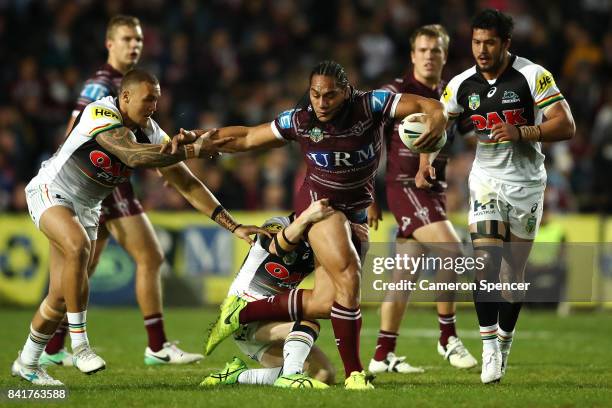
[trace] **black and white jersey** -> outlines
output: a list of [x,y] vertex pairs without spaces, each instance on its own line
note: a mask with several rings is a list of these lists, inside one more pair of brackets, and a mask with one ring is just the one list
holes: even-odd
[[[251,248],[239,272],[231,286],[228,294],[242,297],[250,301],[286,292],[297,287],[302,281],[307,276],[314,270],[314,254],[307,241],[301,240],[295,250],[282,257],[269,253],[268,249],[271,239],[259,233],[255,243]],[[290,217],[274,217],[266,221],[262,227],[272,234],[278,233],[284,228],[291,224]]]
[[490,132],[495,124],[503,122],[518,126],[541,124],[547,108],[564,99],[554,80],[552,74],[544,68],[524,58],[512,55],[509,66],[497,79],[487,81],[475,66],[454,77],[447,86],[441,98],[450,119],[462,119],[469,116],[473,124],[478,141],[476,155],[472,170],[476,173],[501,180],[509,184],[541,184],[546,182],[546,172],[544,166],[544,156],[539,142],[496,142],[491,139]]
[[[109,151],[103,148],[96,140],[96,136],[103,132],[118,128],[123,126],[123,119],[119,110],[117,100],[111,96],[108,96],[88,104],[78,117],[71,132],[62,145],[51,158],[43,162],[37,176],[30,182],[32,185],[39,184],[56,185],[64,191],[73,193],[75,199],[101,202],[117,185],[127,181],[132,170]],[[149,119],[146,127],[134,131],[138,143],[161,144],[171,140],[153,119]]]

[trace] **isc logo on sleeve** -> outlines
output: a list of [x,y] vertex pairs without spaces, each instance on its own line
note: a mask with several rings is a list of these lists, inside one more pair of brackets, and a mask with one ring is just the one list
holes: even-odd
[[118,115],[114,112],[112,110],[99,107],[96,107],[92,109],[92,118],[95,119],[106,118],[110,118],[115,119],[119,121],[120,119]]

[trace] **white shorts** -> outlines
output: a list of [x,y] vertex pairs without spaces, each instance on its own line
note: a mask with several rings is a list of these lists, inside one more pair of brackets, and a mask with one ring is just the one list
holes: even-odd
[[267,322],[253,322],[247,324],[241,325],[239,329],[234,334],[234,340],[239,349],[246,355],[257,362],[261,362],[261,359],[265,352],[272,346],[272,342],[264,342],[256,341],[254,337],[261,324],[265,323]]
[[470,225],[478,222],[494,220],[501,221],[509,225],[512,234],[522,239],[533,240],[537,234],[542,216],[545,184],[528,186],[509,185],[498,179],[471,172],[469,178],[470,201],[469,220]]
[[37,228],[40,228],[40,219],[43,213],[49,208],[60,205],[71,209],[76,215],[80,223],[85,229],[89,239],[93,241],[97,239],[97,234],[100,211],[100,203],[83,203],[53,184],[42,184],[30,182],[25,188],[27,205],[31,217]]

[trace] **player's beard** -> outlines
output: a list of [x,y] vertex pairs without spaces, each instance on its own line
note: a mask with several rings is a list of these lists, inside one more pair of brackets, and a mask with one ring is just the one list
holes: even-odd
[[479,68],[481,72],[492,73],[497,73],[499,69],[503,66],[504,62],[504,53],[500,53],[497,59],[493,59],[494,63],[494,64],[489,67],[484,68],[479,66]]

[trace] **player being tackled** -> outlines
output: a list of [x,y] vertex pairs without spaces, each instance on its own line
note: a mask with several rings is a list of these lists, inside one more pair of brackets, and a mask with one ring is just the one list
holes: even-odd
[[264,320],[241,322],[241,313],[252,300],[269,299],[284,293],[289,293],[294,305],[301,301],[296,288],[304,278],[314,270],[314,254],[308,243],[301,238],[309,226],[325,218],[334,212],[327,199],[313,202],[299,217],[276,217],[269,220],[263,226],[272,236],[272,238],[259,234],[230,289],[229,294],[220,307],[220,314],[210,330],[205,348],[205,354],[209,355],[225,339],[231,335],[242,352],[260,363],[265,368],[249,369],[240,358],[235,357],[221,370],[208,375],[199,385],[206,387],[222,385],[243,384],[270,385],[283,388],[308,388],[323,389],[333,382],[333,367],[323,352],[314,345],[320,330],[319,324],[314,319],[296,318],[294,322],[283,321],[272,316]]

